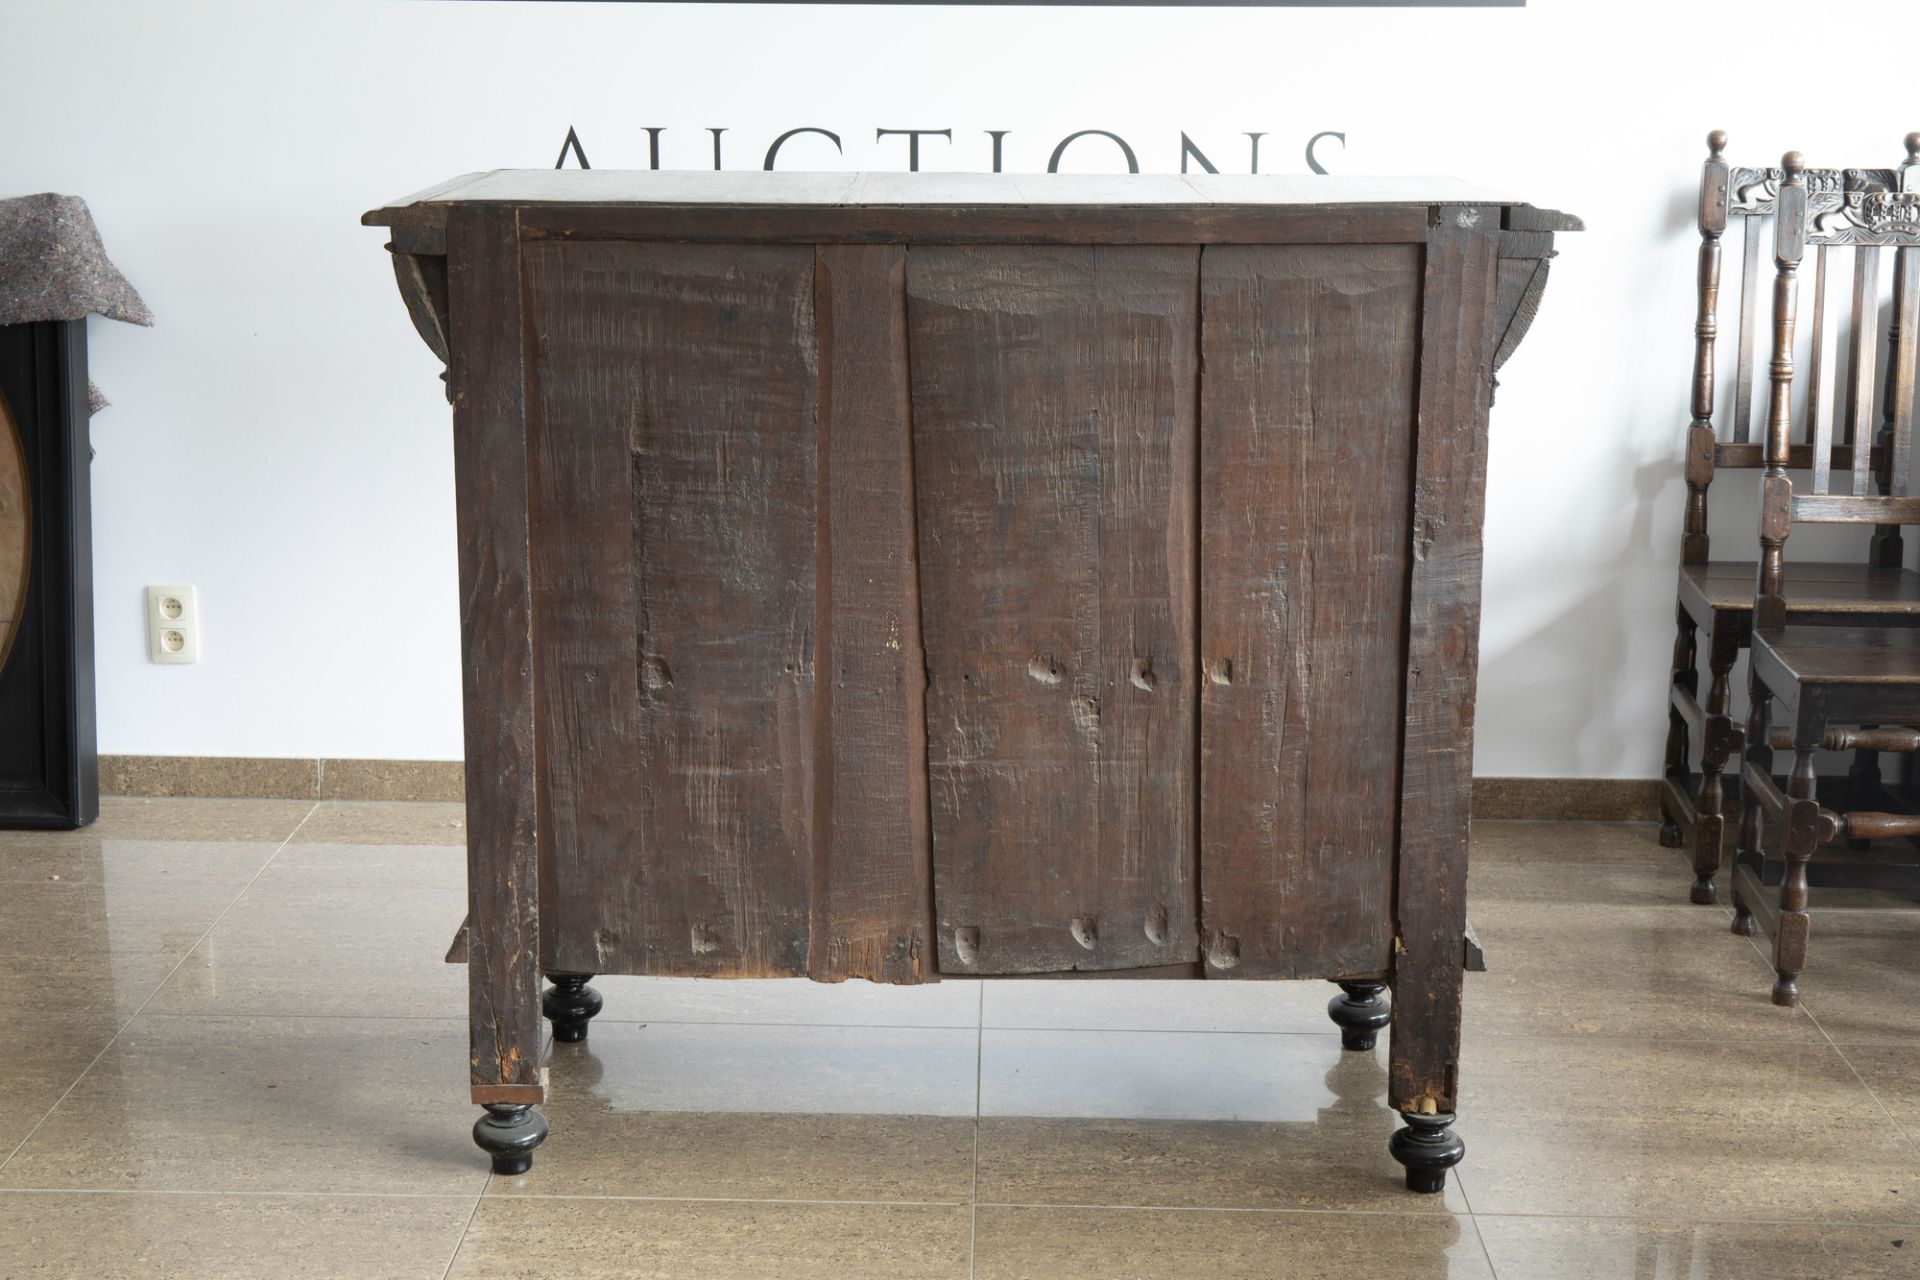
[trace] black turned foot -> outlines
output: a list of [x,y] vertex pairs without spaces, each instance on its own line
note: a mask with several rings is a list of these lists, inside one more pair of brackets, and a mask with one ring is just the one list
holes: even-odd
[[491,1156],[493,1173],[512,1176],[526,1173],[531,1168],[533,1150],[548,1136],[549,1127],[545,1118],[530,1106],[510,1104],[484,1104],[485,1115],[474,1125],[473,1136],[476,1144]]
[[1449,1129],[1457,1117],[1451,1113],[1429,1114],[1401,1112],[1407,1126],[1392,1134],[1389,1144],[1390,1154],[1406,1168],[1406,1184],[1409,1190],[1422,1193],[1438,1193],[1444,1189],[1447,1171],[1462,1160],[1465,1148],[1462,1140]]
[[1739,900],[1736,894],[1734,905],[1735,913],[1729,929],[1735,936],[1752,937],[1757,929],[1753,916]]
[[547,974],[548,980],[554,984],[542,994],[542,1012],[551,1022],[555,1041],[571,1043],[586,1040],[589,1021],[603,1009],[603,997],[588,984],[594,974]]
[[1328,1006],[1329,1017],[1341,1030],[1343,1049],[1351,1051],[1370,1051],[1375,1047],[1377,1032],[1388,1026],[1391,1019],[1391,1007],[1380,997],[1387,984],[1378,981],[1338,982],[1343,994],[1333,999]]
[[1792,1007],[1797,1004],[1799,993],[1796,975],[1777,973],[1776,982],[1772,990],[1772,1002],[1777,1006]]
[[1717,895],[1713,879],[1710,875],[1696,874],[1689,894],[1691,903],[1702,905],[1710,905],[1716,903]]
[[1659,842],[1663,847],[1672,848],[1682,847],[1683,839],[1683,832],[1678,823],[1670,817],[1664,817],[1659,831]]

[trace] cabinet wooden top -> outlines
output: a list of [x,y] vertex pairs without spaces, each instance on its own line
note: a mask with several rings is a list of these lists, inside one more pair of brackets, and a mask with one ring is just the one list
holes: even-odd
[[463,175],[367,212],[363,224],[392,227],[401,252],[441,253],[448,210],[469,204],[518,207],[523,237],[595,239],[624,237],[879,240],[901,241],[994,238],[1128,242],[1287,239],[1310,224],[1345,226],[1338,240],[1418,240],[1444,205],[1500,210],[1488,230],[1547,232],[1581,229],[1578,220],[1454,178],[1272,175],[1053,175],[952,173],[811,173],[748,171],[548,170],[498,170]]

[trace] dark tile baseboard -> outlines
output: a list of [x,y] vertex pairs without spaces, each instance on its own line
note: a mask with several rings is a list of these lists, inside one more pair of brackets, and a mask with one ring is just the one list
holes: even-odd
[[1572,821],[1659,821],[1660,780],[1631,779],[1513,778],[1476,777],[1473,782],[1473,816],[1482,819],[1538,819]]
[[299,799],[458,801],[464,799],[463,764],[459,761],[439,761],[141,756],[102,756],[100,760],[101,794],[146,797],[215,797]]
[[[103,756],[100,762],[102,794],[126,796],[458,801],[464,798],[463,769],[460,761],[367,760],[142,756]],[[1545,819],[1611,821],[1654,821],[1659,819],[1657,779],[1475,778],[1472,804],[1475,816],[1487,819]]]

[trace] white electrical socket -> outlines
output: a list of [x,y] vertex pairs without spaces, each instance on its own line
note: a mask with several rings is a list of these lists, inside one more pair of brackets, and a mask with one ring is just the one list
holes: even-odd
[[150,658],[155,663],[178,664],[197,662],[200,650],[196,594],[193,585],[152,585],[146,589],[147,619]]

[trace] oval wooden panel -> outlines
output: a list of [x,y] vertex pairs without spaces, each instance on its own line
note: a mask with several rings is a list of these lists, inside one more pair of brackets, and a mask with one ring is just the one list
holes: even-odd
[[0,669],[4,668],[19,629],[28,584],[32,542],[32,516],[23,446],[4,394],[0,394]]

